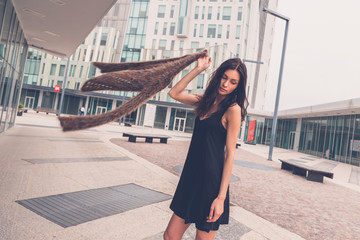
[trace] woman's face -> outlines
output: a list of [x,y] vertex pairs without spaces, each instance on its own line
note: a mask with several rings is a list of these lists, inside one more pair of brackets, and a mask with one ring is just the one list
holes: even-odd
[[221,95],[227,95],[233,92],[237,87],[239,83],[240,79],[240,75],[237,70],[236,70],[229,69],[225,71],[221,79],[221,80],[218,92]]

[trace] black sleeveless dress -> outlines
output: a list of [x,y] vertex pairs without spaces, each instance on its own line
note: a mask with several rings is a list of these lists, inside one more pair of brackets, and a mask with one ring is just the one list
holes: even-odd
[[224,202],[224,212],[216,222],[206,222],[210,212],[210,208],[213,201],[218,195],[222,178],[224,162],[226,139],[226,130],[221,123],[221,119],[225,111],[223,110],[214,113],[208,118],[201,120],[197,116],[195,120],[195,125],[188,153],[180,179],[170,207],[176,215],[185,220],[185,223],[196,223],[196,227],[201,230],[209,232],[211,230],[218,230],[220,224],[228,224],[229,218],[229,187],[227,190],[226,198]]

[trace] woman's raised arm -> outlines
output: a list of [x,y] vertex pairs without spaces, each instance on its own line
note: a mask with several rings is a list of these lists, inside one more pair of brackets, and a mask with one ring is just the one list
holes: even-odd
[[211,58],[206,57],[202,57],[197,60],[197,66],[193,69],[178,82],[169,92],[169,96],[178,101],[187,105],[191,105],[191,106],[195,105],[195,103],[199,101],[199,99],[196,95],[188,94],[183,92],[187,85],[198,75],[203,71],[210,66],[211,62]]

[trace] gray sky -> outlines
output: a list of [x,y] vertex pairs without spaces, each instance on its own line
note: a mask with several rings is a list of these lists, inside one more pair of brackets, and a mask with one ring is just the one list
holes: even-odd
[[[326,103],[354,98],[360,98],[360,0],[301,0],[279,0],[277,12],[290,18],[290,22],[281,91],[279,108],[280,110]],[[282,19],[277,19],[272,54],[266,100],[265,109],[270,111],[274,110],[276,90],[278,80],[285,23]]]

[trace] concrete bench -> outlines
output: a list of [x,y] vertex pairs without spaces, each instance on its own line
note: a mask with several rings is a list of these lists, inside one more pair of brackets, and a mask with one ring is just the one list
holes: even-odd
[[154,142],[153,141],[153,139],[160,139],[160,143],[167,143],[167,139],[172,137],[164,135],[160,135],[146,134],[130,133],[123,133],[123,137],[128,137],[128,141],[136,143],[136,139],[139,138],[145,138],[145,142],[150,143]]
[[58,110],[49,108],[37,107],[36,109],[36,113],[43,112],[45,112],[47,114],[51,113],[56,114],[58,114]]
[[281,169],[288,170],[292,171],[293,173],[294,174],[306,177],[307,180],[312,181],[319,182],[323,182],[323,177],[333,178],[333,173],[326,171],[321,170],[313,167],[291,161],[278,159],[281,161]]

